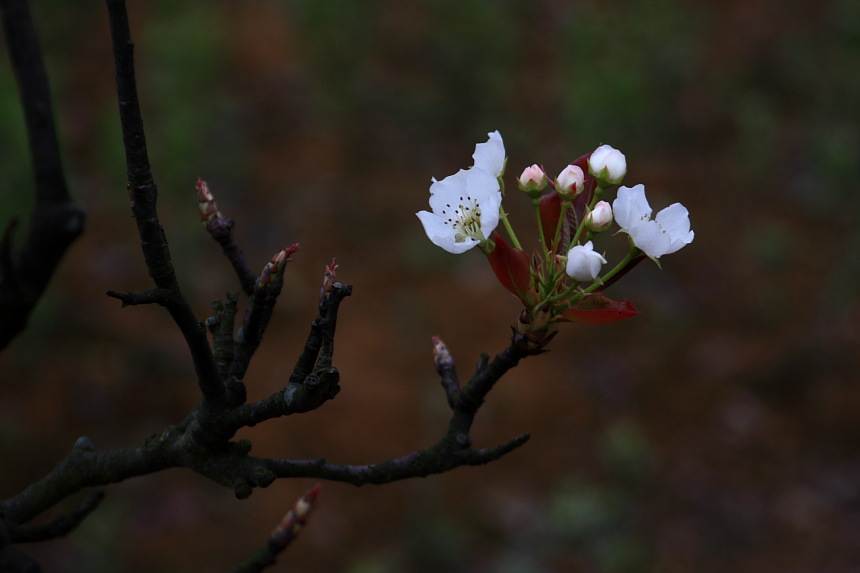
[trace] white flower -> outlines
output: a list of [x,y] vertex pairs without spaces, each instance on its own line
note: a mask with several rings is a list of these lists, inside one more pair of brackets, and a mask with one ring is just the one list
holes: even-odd
[[592,281],[600,274],[601,266],[607,262],[600,254],[594,251],[592,242],[589,241],[583,245],[578,245],[571,248],[568,254],[566,268],[566,273],[575,280],[583,282],[588,281]]
[[477,144],[474,152],[472,156],[474,161],[474,168],[480,168],[492,174],[496,177],[500,177],[504,171],[506,160],[505,150],[502,138],[498,131],[488,133],[489,138],[487,142]]
[[591,154],[588,160],[589,172],[602,183],[615,185],[620,183],[626,174],[626,158],[621,152],[608,145],[601,145]]
[[656,259],[663,255],[673,253],[693,241],[694,233],[691,229],[688,210],[679,203],[673,204],[659,212],[652,221],[651,216],[652,210],[645,196],[644,185],[640,184],[630,188],[622,186],[618,190],[617,197],[612,205],[616,220],[623,231],[627,232],[636,246],[652,259]]
[[432,180],[429,203],[433,213],[424,210],[417,214],[429,239],[438,246],[453,254],[459,254],[487,241],[488,236],[498,224],[502,196],[498,177],[504,169],[505,153],[501,137],[498,132],[492,132],[487,143],[478,144],[473,155],[475,163],[472,168],[463,170],[440,181]]

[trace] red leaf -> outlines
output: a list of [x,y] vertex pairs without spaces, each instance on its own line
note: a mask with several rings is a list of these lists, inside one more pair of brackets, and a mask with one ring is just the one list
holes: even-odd
[[592,325],[607,324],[635,316],[639,312],[628,300],[616,301],[597,291],[587,296],[572,307],[562,311],[563,317],[568,321]]
[[574,224],[578,224],[584,215],[586,206],[590,204],[593,198],[596,185],[596,179],[589,173],[588,162],[591,152],[576,159],[572,164],[580,167],[584,173],[584,187],[583,192],[578,195],[574,200],[573,204],[574,206],[575,220]]
[[554,190],[550,193],[545,195],[540,198],[539,208],[540,220],[546,248],[551,251],[553,250],[552,242],[557,228],[558,222],[561,212],[561,198]]
[[508,245],[496,231],[494,235],[495,248],[488,255],[488,261],[501,284],[521,300],[527,307],[531,304],[528,297],[531,285],[531,277],[530,258],[528,253]]

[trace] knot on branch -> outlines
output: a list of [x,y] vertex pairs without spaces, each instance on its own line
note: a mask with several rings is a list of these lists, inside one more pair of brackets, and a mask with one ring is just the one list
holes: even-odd
[[289,383],[283,394],[284,403],[291,413],[305,412],[318,408],[326,401],[334,398],[340,390],[339,381],[339,371],[334,366],[308,374],[302,383]]

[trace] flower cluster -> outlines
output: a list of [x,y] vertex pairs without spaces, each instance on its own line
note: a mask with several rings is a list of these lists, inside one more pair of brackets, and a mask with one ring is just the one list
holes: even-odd
[[[518,186],[532,201],[540,247],[530,254],[523,249],[501,205],[504,192],[503,176],[507,160],[501,135],[497,131],[488,134],[489,140],[476,146],[473,166],[441,180],[432,179],[430,205],[432,210],[416,213],[432,243],[456,255],[477,246],[484,252],[499,281],[524,304],[516,326],[516,340],[528,352],[540,352],[556,332],[558,322],[569,321],[590,324],[603,324],[631,317],[638,312],[629,302],[611,300],[601,291],[647,257],[658,263],[661,256],[676,252],[693,240],[688,211],[682,204],[676,203],[662,210],[653,218],[643,185],[620,186],[612,205],[602,199],[608,188],[621,184],[627,172],[626,157],[610,145],[603,145],[567,165],[553,181],[537,164],[525,168],[517,181]],[[612,227],[613,221],[629,236],[629,248],[626,256],[608,271],[603,272],[608,260],[594,248],[593,238]],[[503,224],[510,246],[495,229],[499,223]]]

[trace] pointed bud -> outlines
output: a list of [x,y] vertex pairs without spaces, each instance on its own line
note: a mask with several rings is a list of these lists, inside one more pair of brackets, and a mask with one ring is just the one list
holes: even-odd
[[317,483],[297,501],[294,507],[285,515],[277,526],[272,531],[269,538],[269,543],[279,551],[287,547],[292,540],[299,535],[306,524],[321,488],[321,484]]
[[200,178],[197,179],[196,188],[198,195],[198,204],[201,216],[201,220],[205,227],[213,219],[222,219],[223,217],[219,211],[213,195],[209,190],[207,183]]
[[626,158],[621,152],[609,145],[601,145],[591,154],[588,160],[589,173],[595,177],[602,186],[620,184],[626,174]]
[[583,170],[577,165],[570,164],[560,173],[556,180],[555,189],[558,194],[565,200],[571,200],[584,190],[584,180],[585,176]]
[[539,197],[547,185],[547,179],[545,171],[535,164],[525,168],[518,180],[519,189],[523,191],[533,198]]
[[433,345],[433,351],[434,363],[437,370],[439,372],[446,369],[454,369],[454,361],[441,338],[434,336],[430,339]]
[[288,247],[280,250],[265,266],[261,272],[255,284],[254,290],[257,291],[267,285],[271,284],[278,274],[283,272],[290,255],[299,249],[298,242]]
[[585,216],[585,225],[590,232],[597,233],[606,230],[611,224],[613,220],[613,216],[612,209],[609,203],[605,201],[599,201],[589,213]]
[[321,310],[325,307],[325,303],[328,299],[333,289],[333,286],[336,281],[336,271],[339,265],[336,262],[335,258],[333,258],[331,264],[325,266],[324,277],[323,283],[320,289],[318,302]]

